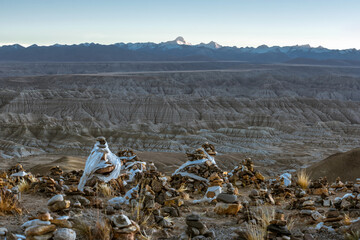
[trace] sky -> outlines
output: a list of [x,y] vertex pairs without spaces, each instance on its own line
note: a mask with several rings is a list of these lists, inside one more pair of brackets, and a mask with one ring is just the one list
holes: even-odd
[[360,48],[360,0],[204,0],[126,0],[0,0],[0,45],[5,45],[18,43],[24,46],[32,45],[73,44],[88,42],[107,44],[122,42],[162,42],[172,40],[179,36],[183,37],[192,44],[214,41],[222,45],[242,47],[250,46],[255,47],[265,44],[269,46],[284,46],[309,44],[313,47],[321,46],[332,49]]

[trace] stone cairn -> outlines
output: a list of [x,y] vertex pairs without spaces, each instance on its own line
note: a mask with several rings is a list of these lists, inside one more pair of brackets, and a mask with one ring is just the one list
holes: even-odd
[[258,189],[253,189],[249,194],[250,201],[249,204],[251,206],[259,206],[264,204],[267,203],[274,205],[275,203],[274,199],[273,199],[272,195],[268,189],[267,190],[266,184],[262,184],[261,183],[259,191]]
[[243,160],[241,164],[233,169],[228,175],[229,177],[229,181],[238,187],[244,187],[253,184],[257,185],[265,181],[265,179],[263,175],[258,171],[254,169],[254,165],[251,159],[252,158],[245,158],[247,159]]
[[274,240],[279,238],[282,239],[290,239],[291,233],[288,229],[286,225],[287,225],[287,221],[285,220],[285,216],[282,210],[276,210],[275,215],[275,219],[270,222],[270,226],[269,224],[267,227],[268,234],[267,239],[271,240],[274,239]]
[[163,174],[156,170],[155,165],[143,173],[141,178],[137,180],[139,185],[146,187],[147,191],[153,195],[155,201],[161,205],[172,206],[180,206],[182,203],[180,196],[177,190],[171,187],[167,181],[167,178]]
[[117,156],[121,159],[122,169],[126,173],[122,174],[122,180],[126,180],[128,182],[132,182],[140,178],[144,171],[146,171],[146,163],[142,161],[141,160],[135,153],[133,150],[129,149],[125,149],[118,151]]
[[[214,146],[210,144],[205,143],[202,148],[197,149],[193,152],[187,152],[188,161],[175,171],[171,178],[170,183],[172,187],[178,189],[182,186],[185,186],[188,192],[199,192],[205,193],[208,187],[210,177],[213,173],[217,173],[222,180],[225,177],[223,172],[216,164],[213,158],[216,154]],[[205,151],[206,148],[209,152]]]
[[272,180],[268,186],[271,192],[271,194],[275,202],[275,204],[278,204],[286,199],[293,199],[294,197],[293,189],[291,185],[287,186],[285,184],[284,178],[280,178],[276,178],[273,182]]
[[214,238],[215,236],[214,232],[208,230],[208,229],[205,225],[205,224],[200,221],[200,216],[196,214],[191,214],[186,217],[186,222],[187,226],[185,234],[184,233],[181,237],[181,239],[191,239],[195,237],[202,236],[205,238]]
[[48,211],[45,209],[39,211],[35,217],[30,217],[28,221],[23,224],[22,227],[25,231],[26,239],[32,240],[43,239],[48,240],[46,239],[63,240],[76,240],[76,232],[72,229],[73,225],[68,219],[70,217],[62,216],[54,219]]
[[238,200],[236,195],[235,194],[235,190],[232,184],[228,183],[224,192],[219,194],[216,198],[217,202],[218,202],[215,207],[214,210],[217,214],[224,215],[235,215],[239,212],[242,207],[241,203]]
[[113,238],[111,239],[118,240],[134,240],[135,238],[135,234],[140,231],[140,228],[137,223],[129,219],[126,215],[122,214],[120,215],[115,215],[111,217],[111,221],[113,229]]

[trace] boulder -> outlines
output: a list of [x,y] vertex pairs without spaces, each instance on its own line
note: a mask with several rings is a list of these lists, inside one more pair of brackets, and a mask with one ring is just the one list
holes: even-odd
[[52,225],[37,226],[33,226],[26,229],[25,234],[28,237],[35,236],[44,235],[51,232],[55,231],[56,227],[57,226],[50,224]]
[[242,209],[242,205],[239,203],[226,203],[220,202],[218,203],[217,203],[214,209],[214,210],[217,214],[224,215],[235,215]]
[[53,239],[56,240],[76,240],[76,232],[74,230],[67,228],[59,228],[61,229],[57,229],[54,233]]

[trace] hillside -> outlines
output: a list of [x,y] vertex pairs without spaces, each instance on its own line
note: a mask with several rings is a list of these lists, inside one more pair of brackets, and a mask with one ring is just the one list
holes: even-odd
[[326,176],[330,182],[334,182],[337,177],[340,177],[342,181],[355,181],[360,175],[360,148],[355,148],[355,149],[342,153],[338,153],[334,154],[319,162],[307,168],[308,172],[310,173],[312,178],[316,179],[317,178]]

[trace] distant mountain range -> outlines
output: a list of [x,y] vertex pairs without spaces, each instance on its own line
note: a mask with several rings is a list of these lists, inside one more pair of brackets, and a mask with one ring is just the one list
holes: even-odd
[[76,45],[63,45],[57,44],[49,46],[44,46],[32,45],[28,47],[24,47],[18,44],[4,46],[0,47],[0,61],[33,61],[46,62],[50,61],[59,62],[85,62],[108,61],[244,61],[256,63],[278,63],[301,64],[360,66],[360,50],[353,49],[339,50],[334,50],[321,47],[314,48],[307,45],[286,46],[284,47],[274,46],[270,47],[263,45],[256,47],[236,47],[222,46],[215,42],[203,43],[192,45],[184,40],[181,36],[174,40],[160,43],[118,43],[109,45],[105,45],[92,43],[84,43]]

